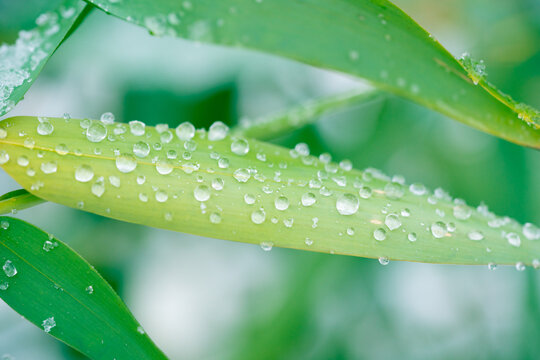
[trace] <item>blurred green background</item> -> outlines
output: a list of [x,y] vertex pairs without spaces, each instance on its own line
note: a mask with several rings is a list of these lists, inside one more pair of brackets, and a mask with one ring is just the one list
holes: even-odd
[[[279,249],[264,253],[258,246],[221,241],[118,222],[54,204],[46,204],[17,214],[65,241],[92,263],[112,284],[156,343],[174,359],[540,359],[540,274],[531,269],[519,273],[513,268],[466,267],[392,262],[384,267],[374,260]],[[306,100],[368,86],[358,80],[267,55],[150,36],[146,31],[95,10],[65,44],[57,51],[25,98],[9,115],[71,116],[98,118],[102,112],[112,111],[119,121],[140,120],[150,124],[165,122],[172,126],[187,120],[202,128],[219,119],[232,125],[244,117],[253,118],[291,107]],[[389,174],[403,174],[409,182],[421,181],[433,188],[440,186],[475,206],[483,201],[497,214],[512,216],[521,222],[540,223],[540,154],[481,133],[412,103],[389,95],[385,98],[346,108],[274,141],[289,148],[302,141],[308,143],[315,154],[327,151],[336,159],[350,158],[356,168],[377,167]],[[517,99],[540,108],[540,3],[536,0],[399,0],[395,2],[437,38],[456,56],[466,51],[485,60],[490,81]],[[0,355],[19,359],[78,359],[83,357],[42,332],[0,302]],[[0,0],[0,42],[14,40],[19,29],[30,27],[36,15],[55,2]],[[2,193],[19,187],[4,173],[0,174]]]

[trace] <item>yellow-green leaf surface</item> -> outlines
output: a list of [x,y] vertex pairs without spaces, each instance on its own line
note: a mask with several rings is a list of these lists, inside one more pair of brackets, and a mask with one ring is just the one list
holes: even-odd
[[14,44],[1,44],[0,49],[0,117],[8,112],[20,101],[50,57],[69,33],[72,28],[76,27],[77,23],[84,15],[84,9],[90,7],[80,0],[64,0],[59,3],[58,7],[40,15],[36,20],[36,28],[21,31],[18,38]]
[[286,57],[315,66],[335,70],[364,78],[381,88],[405,97],[436,110],[473,127],[516,143],[540,149],[540,129],[538,111],[517,103],[496,89],[484,79],[484,69],[468,57],[461,64],[423,29],[397,7],[386,0],[201,0],[194,1],[146,0],[115,1],[107,0],[86,0],[116,16],[145,27],[154,34],[176,36],[197,41],[258,50]]
[[70,248],[57,239],[41,230],[21,220],[0,216],[0,267],[0,298],[25,318],[48,333],[93,359],[166,359],[163,354],[148,337],[118,296],[104,279],[97,273],[95,269]]
[[195,132],[191,124],[185,123],[174,129],[145,127],[141,122],[104,124],[99,121],[51,118],[15,117],[1,122],[0,164],[23,187],[40,198],[120,220],[210,237],[259,244],[266,248],[274,246],[375,258],[458,264],[536,264],[540,256],[539,229],[531,224],[523,226],[508,218],[495,217],[485,206],[473,210],[459,200],[453,200],[441,189],[429,193],[421,184],[405,185],[402,178],[390,178],[373,169],[362,171],[352,170],[349,162],[332,163],[325,154],[318,158],[307,154],[307,147],[300,145],[291,150],[257,141],[225,136],[219,123],[213,125],[208,132],[201,130]]

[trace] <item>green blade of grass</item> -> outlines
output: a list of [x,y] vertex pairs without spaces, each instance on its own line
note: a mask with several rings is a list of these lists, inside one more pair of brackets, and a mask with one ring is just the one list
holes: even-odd
[[14,44],[0,46],[0,117],[10,111],[23,97],[37,77],[47,61],[57,48],[67,37],[70,33],[79,23],[91,7],[80,0],[65,0],[56,8],[49,12],[41,14],[36,20],[36,27],[19,33],[19,37]]
[[234,129],[234,135],[249,137],[263,140],[275,138],[297,128],[313,122],[318,118],[322,116],[336,111],[349,105],[356,105],[374,100],[383,96],[384,93],[378,90],[356,90],[352,92],[326,98],[313,100],[295,108],[287,110],[283,112],[252,120],[242,121],[238,127]]
[[12,191],[1,196],[0,197],[0,215],[2,215],[15,212],[38,205],[46,201],[31,194],[25,189],[20,189],[18,190]]
[[161,0],[150,1],[138,0],[115,2],[108,0],[86,0],[115,16],[145,27],[153,34],[176,36],[196,41],[257,50],[286,57],[315,66],[339,71],[367,79],[378,87],[409,99],[447,115],[470,126],[513,142],[535,148],[540,148],[540,129],[538,111],[524,105],[519,104],[487,83],[480,68],[469,58],[461,64],[423,29],[397,7],[385,0],[220,0],[177,1]]
[[92,266],[65,244],[41,230],[21,220],[0,216],[0,264],[3,270],[0,274],[0,297],[11,307],[25,318],[51,335],[78,350],[89,357],[95,359],[166,359],[164,355],[153,343],[114,291]]
[[[431,193],[418,183],[408,187],[400,177],[392,179],[373,169],[361,171],[350,169],[350,162],[333,163],[325,156],[318,158],[307,155],[303,145],[291,150],[258,141],[228,136],[219,140],[216,124],[208,133],[202,130],[195,132],[191,125],[181,124],[178,138],[174,129],[145,127],[140,122],[109,124],[88,120],[24,117],[14,117],[0,123],[6,134],[0,141],[0,161],[4,169],[23,187],[40,198],[120,220],[156,227],[222,239],[258,244],[265,248],[274,246],[374,258],[457,264],[540,264],[540,231],[532,224],[522,226],[513,220],[494,216],[484,205],[474,210],[439,189]],[[18,136],[23,131],[27,137]]]

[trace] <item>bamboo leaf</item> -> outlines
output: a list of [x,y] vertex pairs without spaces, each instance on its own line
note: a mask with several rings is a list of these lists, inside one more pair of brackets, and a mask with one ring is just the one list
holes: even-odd
[[518,103],[489,84],[485,78],[485,69],[467,55],[460,63],[423,29],[397,7],[386,0],[221,0],[174,1],[164,0],[147,1],[143,0],[120,1],[100,0],[85,0],[120,18],[145,27],[153,34],[176,36],[202,42],[252,49],[286,57],[322,68],[336,70],[364,78],[381,88],[412,100],[449,116],[470,126],[513,142],[535,148],[540,148],[540,119],[538,111],[526,105]]
[[58,8],[40,15],[36,20],[36,27],[26,31],[21,31],[18,38],[14,44],[0,46],[0,116],[9,112],[24,95],[35,80],[47,61],[61,43],[77,25],[86,14],[84,8],[88,11],[90,7],[80,0],[64,0]]
[[6,214],[16,212],[31,207],[38,205],[46,201],[31,194],[25,189],[20,189],[5,194],[0,197],[0,214]]
[[0,264],[3,270],[0,274],[0,297],[16,311],[41,329],[93,359],[165,359],[164,355],[152,342],[114,291],[92,266],[65,244],[41,230],[21,220],[0,216]]
[[234,131],[235,135],[255,138],[261,140],[271,139],[277,137],[297,128],[313,122],[318,118],[324,115],[332,113],[349,105],[356,105],[374,100],[383,96],[383,92],[376,90],[356,90],[352,92],[322,99],[316,99],[291,109],[264,117],[256,119],[243,121]]
[[[40,198],[120,220],[215,238],[259,244],[264,248],[275,246],[323,252],[385,259],[458,264],[540,264],[540,230],[532,224],[521,225],[506,217],[497,217],[484,206],[474,209],[451,197],[440,188],[431,193],[421,184],[406,185],[400,177],[390,178],[373,168],[362,171],[352,170],[349,162],[332,163],[326,154],[319,158],[308,155],[308,148],[301,144],[292,150],[257,141],[225,136],[225,124],[215,123],[208,133],[203,130],[196,131],[190,123],[183,123],[175,130],[163,125],[153,128],[136,121],[126,124],[105,124],[99,121],[49,118],[15,117],[0,123],[6,136],[0,140],[0,161],[4,169],[23,187]],[[27,166],[18,165],[20,156],[29,160]],[[18,136],[23,131],[27,137]]]

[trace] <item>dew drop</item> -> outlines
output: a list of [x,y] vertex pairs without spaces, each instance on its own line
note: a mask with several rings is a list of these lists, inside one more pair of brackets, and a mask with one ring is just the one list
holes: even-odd
[[282,211],[287,210],[289,206],[289,201],[287,197],[283,196],[280,196],[275,199],[274,204],[276,209]]
[[313,193],[309,192],[308,193],[304,193],[301,198],[301,202],[303,206],[307,206],[305,207],[311,206],[316,203],[316,197]]
[[445,223],[444,223],[440,221],[433,223],[431,226],[431,231],[432,235],[436,238],[441,238],[445,236],[446,232],[446,227]]
[[261,208],[257,210],[256,210],[251,213],[251,219],[253,223],[258,224],[262,224],[265,220],[266,215],[263,209]]
[[134,171],[137,166],[137,162],[134,156],[128,154],[124,154],[117,157],[116,158],[116,166],[119,171],[123,173],[128,173]]
[[66,145],[64,144],[58,144],[55,148],[56,153],[60,155],[66,155],[69,151]]
[[93,178],[94,174],[93,170],[90,166],[86,165],[81,165],[75,169],[75,179],[80,182],[87,182],[91,180]]
[[37,128],[37,133],[40,135],[51,135],[54,130],[54,128],[52,124],[47,120],[41,120],[38,125]]
[[214,212],[210,214],[209,218],[210,222],[214,224],[218,224],[221,223],[221,215],[219,213],[215,212]]
[[467,205],[463,204],[458,204],[453,207],[453,213],[455,218],[461,220],[466,220],[470,218],[472,211]]
[[379,257],[378,261],[379,261],[380,264],[384,266],[388,265],[390,261],[389,260],[387,257]]
[[195,133],[195,129],[194,125],[189,122],[184,122],[179,125],[178,126],[175,131],[178,138],[181,140],[185,141],[190,140],[194,137]]
[[475,241],[479,241],[484,239],[484,236],[482,232],[475,230],[474,231],[470,231],[467,235],[469,239]]
[[396,214],[388,214],[385,219],[385,225],[388,227],[390,231],[392,231],[399,228],[402,225],[398,215]]
[[234,178],[238,181],[244,183],[248,181],[251,175],[249,171],[250,170],[248,170],[244,168],[240,168],[236,170],[235,170],[233,174]]
[[265,251],[271,251],[273,247],[273,243],[271,242],[261,242],[260,245],[261,249]]
[[6,260],[3,266],[3,270],[7,277],[14,277],[18,272],[16,268],[10,260]]
[[336,208],[338,212],[342,215],[351,215],[357,212],[359,205],[359,199],[354,194],[346,193],[339,196],[336,202]]
[[217,141],[222,140],[226,137],[229,130],[228,126],[224,124],[224,123],[220,121],[216,121],[210,126],[208,134],[208,139],[211,141]]
[[56,326],[56,321],[55,323],[54,317],[50,317],[42,321],[42,326],[45,332],[48,333]]
[[159,191],[156,191],[155,196],[156,201],[160,202],[161,203],[166,202],[168,199],[168,195],[165,191],[161,190],[157,190]]
[[158,173],[162,175],[166,175],[170,174],[173,170],[173,165],[166,161],[161,160],[156,163],[156,169]]
[[417,196],[420,196],[426,194],[427,190],[423,184],[419,183],[414,183],[409,186],[409,191],[413,194]]
[[493,263],[489,262],[491,263],[488,263],[488,269],[492,271],[493,271],[497,269],[497,264]]
[[207,201],[210,197],[211,193],[210,194],[210,189],[208,186],[204,185],[198,185],[194,190],[194,196],[197,201],[203,202]]
[[0,222],[0,227],[5,230],[7,230],[8,229],[10,225],[8,221],[3,220],[3,221]]
[[102,123],[97,121],[93,121],[91,125],[86,129],[86,135],[87,139],[91,142],[97,143],[100,142],[106,138],[107,134],[107,130],[106,126]]
[[246,204],[251,205],[255,203],[256,199],[254,195],[250,194],[245,194],[244,196],[244,200]]
[[525,264],[522,262],[517,262],[515,265],[516,270],[521,272],[525,270]]
[[244,139],[235,139],[231,144],[231,151],[235,154],[241,156],[242,156],[246,155],[249,151],[249,143]]
[[224,187],[224,180],[221,178],[216,178],[212,180],[212,187],[214,190],[221,191]]
[[8,162],[10,158],[9,154],[4,150],[1,150],[0,153],[0,164],[4,164]]
[[42,172],[45,174],[49,174],[54,173],[57,171],[57,163],[54,161],[49,161],[51,162],[46,162],[42,163],[40,167]]
[[115,120],[115,117],[113,113],[109,112],[106,112],[102,114],[100,118],[101,122],[105,124],[113,124]]
[[129,122],[130,132],[135,136],[141,136],[145,134],[145,125],[143,122],[135,120]]
[[386,239],[386,231],[382,228],[377,228],[373,233],[373,235],[374,239],[378,241],[382,241]]
[[415,232],[412,232],[408,234],[407,237],[410,242],[415,242],[417,240],[417,236]]
[[525,237],[529,240],[536,240],[540,239],[540,228],[531,223],[527,223],[523,225],[522,231]]
[[150,151],[150,147],[148,143],[141,141],[139,141],[133,145],[133,154],[136,156],[140,158],[144,158],[149,155]]
[[513,232],[509,232],[511,233],[506,234],[506,238],[509,244],[515,247],[520,247],[521,243],[521,239],[519,235]]
[[103,178],[100,178],[92,185],[91,190],[92,194],[93,194],[98,197],[98,198],[102,196],[105,191],[105,187],[104,183]]
[[17,160],[17,164],[22,167],[25,167],[29,165],[29,159],[24,155],[20,155]]
[[370,187],[366,186],[362,186],[359,191],[359,194],[361,198],[365,199],[369,199],[372,195],[372,190]]

